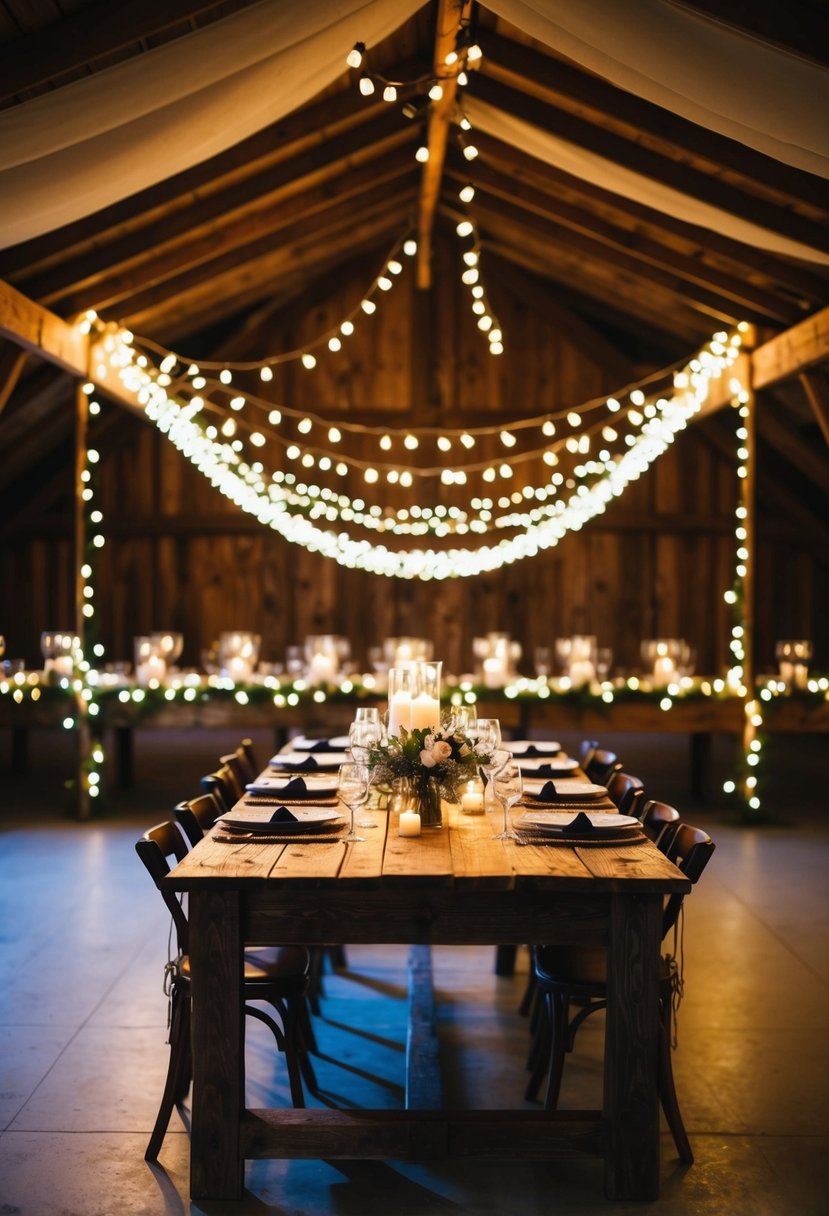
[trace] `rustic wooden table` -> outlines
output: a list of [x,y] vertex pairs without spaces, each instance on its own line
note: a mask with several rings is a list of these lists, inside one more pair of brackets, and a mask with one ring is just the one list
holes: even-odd
[[[604,1158],[606,1195],[618,1199],[654,1199],[659,1184],[659,1123],[657,1085],[658,973],[663,896],[690,888],[677,869],[649,843],[611,847],[527,846],[491,840],[495,819],[449,812],[446,825],[415,838],[398,837],[395,816],[377,809],[378,828],[357,844],[305,840],[275,843],[227,843],[207,836],[167,879],[175,890],[189,892],[194,1083],[192,1112],[191,1193],[193,1200],[240,1198],[245,1159],[271,1157],[325,1159],[424,1159],[449,1155],[541,1159],[582,1153]],[[244,1101],[244,1019],[240,989],[243,945],[284,943],[517,944],[532,941],[605,946],[609,952],[603,1111],[565,1111],[416,1109],[416,1098],[400,1111],[307,1109],[249,1110]]]

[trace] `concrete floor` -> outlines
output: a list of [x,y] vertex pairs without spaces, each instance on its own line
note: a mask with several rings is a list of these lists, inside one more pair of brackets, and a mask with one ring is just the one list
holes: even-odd
[[[0,910],[0,1213],[30,1216],[150,1216],[227,1212],[279,1216],[355,1216],[394,1210],[395,1216],[639,1212],[643,1205],[609,1204],[603,1197],[601,1163],[590,1161],[541,1166],[498,1161],[465,1163],[253,1162],[246,1167],[246,1198],[239,1204],[189,1204],[188,1136],[176,1113],[156,1168],[145,1165],[143,1153],[161,1092],[167,1060],[162,965],[166,957],[168,918],[132,847],[141,830],[167,815],[232,740],[206,732],[184,736],[140,737],[136,788],[116,794],[106,817],[81,825],[56,813],[55,791],[72,766],[65,739],[44,736],[33,740],[31,777],[6,775],[0,825],[4,877]],[[687,803],[684,739],[629,737],[612,740],[652,795],[677,803],[687,819],[709,829],[718,844],[714,859],[686,904],[685,957],[686,994],[679,1016],[679,1044],[674,1065],[679,1097],[697,1160],[691,1169],[680,1167],[668,1132],[663,1135],[661,1216],[824,1216],[829,1192],[829,937],[825,876],[829,867],[825,766],[820,747],[799,739],[779,747],[768,803],[779,811],[778,824],[747,829],[714,803],[699,808]],[[326,977],[316,1067],[327,1103],[399,1106],[402,1100],[406,1018],[405,948],[349,948],[349,970]],[[523,1105],[527,1024],[516,1012],[526,974],[525,957],[515,978],[495,978],[492,949],[441,949],[434,951],[446,1093],[453,1104]],[[562,1105],[600,1105],[602,1014],[583,1026],[565,1072]],[[286,1102],[285,1072],[264,1026],[247,1020],[248,1101],[252,1106]],[[715,772],[728,758],[714,753]]]

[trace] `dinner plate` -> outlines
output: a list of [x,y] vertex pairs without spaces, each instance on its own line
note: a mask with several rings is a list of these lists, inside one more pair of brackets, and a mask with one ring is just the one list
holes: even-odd
[[332,771],[338,769],[340,765],[349,761],[349,755],[345,752],[326,752],[317,754],[292,750],[275,754],[268,763],[271,768],[287,771]]
[[[577,817],[576,812],[528,811],[513,819],[514,826],[519,829],[547,832],[559,834],[565,829],[573,825]],[[585,811],[577,813],[586,817],[591,823],[591,832],[613,835],[633,833],[641,831],[641,822],[634,817],[608,812],[593,812]]]
[[549,756],[554,756],[562,750],[560,742],[553,740],[519,740],[515,741],[504,741],[503,746],[509,749],[515,757],[530,756],[544,757]]
[[[569,801],[595,801],[607,797],[607,790],[604,786],[581,780],[568,778],[555,778],[553,781],[558,799]],[[540,794],[547,782],[544,778],[529,778],[524,781],[524,796],[536,797]],[[549,805],[555,805],[553,800]]]
[[237,808],[220,817],[217,822],[225,829],[232,832],[272,835],[295,835],[307,832],[333,830],[340,827],[345,821],[341,808],[307,807],[290,807],[291,819],[273,819],[273,815],[281,808],[268,809],[256,808]]
[[276,798],[284,797],[293,801],[302,799],[312,801],[317,798],[331,798],[337,793],[337,783],[329,776],[308,774],[289,780],[283,774],[272,776],[260,776],[253,782],[246,785],[246,790],[254,796]]
[[350,745],[349,735],[330,737],[314,737],[298,736],[290,740],[290,747],[297,752],[307,752],[327,754],[331,752],[345,751]]
[[568,756],[559,756],[543,757],[536,759],[517,756],[522,773],[532,774],[541,770],[548,776],[558,777],[573,773],[579,768],[578,761]]

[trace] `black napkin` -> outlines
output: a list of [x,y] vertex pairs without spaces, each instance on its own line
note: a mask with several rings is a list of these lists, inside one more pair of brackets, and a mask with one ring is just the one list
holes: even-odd
[[278,808],[272,815],[268,821],[269,823],[297,822],[297,817],[284,805]]
[[321,739],[316,741],[310,746],[304,750],[314,753],[327,752],[331,752],[335,750],[327,739]]
[[546,764],[542,764],[532,770],[534,776],[551,777],[558,775],[560,775],[560,771],[555,769],[548,763]]
[[528,757],[535,757],[553,754],[549,748],[539,747],[531,743],[526,748],[521,755]]
[[291,764],[291,767],[295,770],[309,771],[316,770],[319,766],[314,756],[309,754],[303,761]]
[[554,782],[551,780],[546,782],[539,792],[531,796],[535,800],[541,802],[554,802],[558,800],[560,796],[555,786]]
[[561,835],[570,835],[580,837],[591,834],[596,831],[593,823],[585,812],[579,812],[573,820],[561,829]]
[[294,777],[286,785],[278,789],[272,791],[275,796],[284,796],[292,798],[304,797],[308,792],[307,785],[302,777]]

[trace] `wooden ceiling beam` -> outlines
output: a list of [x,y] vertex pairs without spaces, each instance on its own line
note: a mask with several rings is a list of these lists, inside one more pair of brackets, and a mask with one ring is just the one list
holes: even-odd
[[760,279],[773,291],[775,283],[785,289],[786,297],[804,309],[823,302],[829,292],[829,278],[743,243],[734,241],[717,233],[691,225],[571,175],[485,133],[476,133],[476,140],[481,151],[479,162],[496,163],[508,172],[516,181],[555,194],[566,192],[572,196],[575,205],[613,217],[612,222],[636,232],[647,231],[661,242],[668,233],[689,247],[688,256],[706,265],[716,258],[726,262],[735,278],[743,277],[752,283]]
[[28,351],[12,343],[5,343],[0,351],[0,415],[4,409],[14,391],[28,356]]
[[[0,101],[24,93],[74,72],[80,73],[97,60],[109,58],[134,44],[155,39],[178,24],[183,34],[191,32],[193,20],[212,10],[223,9],[219,16],[227,16],[228,4],[219,6],[215,0],[124,0],[115,6],[108,0],[63,15],[60,19],[31,33],[25,34],[0,47]],[[254,0],[236,0],[232,8],[243,8]]]
[[176,242],[211,235],[217,228],[235,221],[241,223],[269,198],[297,192],[302,189],[302,182],[317,175],[325,182],[345,169],[360,165],[413,139],[411,129],[401,126],[396,114],[386,109],[368,124],[350,131],[331,143],[321,143],[250,178],[234,182],[223,189],[207,193],[162,216],[150,216],[149,222],[118,239],[102,242],[92,250],[36,276],[22,275],[18,282],[29,294],[45,303],[52,303],[70,289],[75,292],[93,287],[98,278],[106,276],[113,267],[132,266],[175,250]]
[[768,387],[781,380],[794,376],[819,364],[829,361],[829,306],[785,331],[757,348],[752,355],[753,383],[755,390]]
[[829,446],[829,383],[823,370],[818,368],[810,372],[801,373],[799,379],[811,407],[821,429],[825,441]]
[[44,300],[67,314],[93,307],[101,314],[115,310],[140,292],[175,279],[178,275],[237,250],[242,254],[254,241],[269,240],[278,241],[282,232],[300,220],[307,222],[314,216],[323,224],[335,205],[338,211],[356,197],[365,197],[368,182],[373,192],[392,189],[400,178],[412,176],[411,156],[386,142],[377,150],[382,153],[377,167],[361,163],[350,171],[301,193],[293,193],[242,215],[234,215],[228,223],[218,223],[214,230],[200,231],[191,238],[186,238],[142,261],[99,278],[93,284]]
[[554,260],[543,244],[527,240],[519,228],[507,230],[503,225],[496,239],[487,239],[486,249],[532,273],[539,274],[562,287],[576,290],[586,297],[599,300],[619,318],[615,324],[624,329],[627,323],[633,333],[632,319],[637,318],[637,330],[646,325],[663,344],[684,351],[694,349],[704,338],[704,327],[697,316],[688,316],[683,308],[671,308],[667,302],[660,308],[656,292],[647,301],[622,278],[597,274],[595,267],[587,268],[581,258],[568,256],[567,250],[558,250]]
[[679,6],[691,11],[694,15],[731,28],[810,60],[826,67],[829,44],[829,24],[825,7],[799,0],[788,0],[782,14],[778,4],[758,4],[756,0],[674,0]]
[[799,320],[799,311],[787,299],[783,300],[743,279],[737,278],[696,259],[688,257],[667,246],[652,240],[635,229],[618,228],[606,222],[588,210],[565,202],[555,195],[536,190],[526,184],[517,186],[513,178],[484,164],[476,164],[470,175],[450,167],[449,174],[459,180],[470,180],[501,199],[602,242],[613,248],[641,259],[644,264],[664,268],[677,274],[685,281],[712,294],[718,294],[732,301],[748,320],[774,321],[788,326]]
[[638,279],[650,288],[656,285],[664,288],[718,325],[734,324],[743,319],[741,312],[732,301],[716,293],[680,278],[676,274],[657,265],[640,261],[621,248],[607,245],[584,234],[561,226],[527,211],[516,217],[514,207],[478,189],[474,203],[475,215],[491,217],[495,229],[504,219],[517,218],[521,225],[534,230],[558,248],[565,247],[578,252],[590,261],[605,265]]
[[623,123],[645,137],[677,150],[687,160],[686,154],[707,161],[714,167],[731,175],[737,174],[759,185],[765,197],[770,189],[795,202],[807,202],[825,212],[827,208],[826,182],[819,177],[787,165],[620,88],[567,62],[542,53],[487,31],[482,40],[484,51],[482,70],[486,74],[537,96],[548,95],[550,104],[556,105],[556,97],[575,102],[580,109],[586,108],[616,126]]
[[426,141],[428,160],[423,164],[418,215],[418,245],[416,279],[418,288],[425,290],[431,287],[431,258],[433,225],[440,189],[450,127],[456,102],[458,73],[465,65],[465,58],[447,67],[446,58],[456,47],[459,35],[471,9],[471,0],[438,0],[433,61],[433,74],[441,80],[442,96],[431,104],[428,117]]
[[829,227],[738,189],[723,181],[651,150],[632,140],[623,138],[580,117],[539,101],[478,72],[470,81],[470,89],[484,101],[533,126],[555,135],[642,176],[655,180],[697,200],[819,251],[829,252]]
[[406,211],[414,196],[416,176],[412,165],[408,177],[397,178],[394,189],[377,194],[371,182],[344,207],[335,196],[326,208],[296,220],[277,233],[276,239],[268,234],[204,260],[123,300],[121,306],[124,317],[128,317],[132,328],[138,328],[138,319],[172,299],[183,300],[189,290],[209,290],[224,294],[229,304],[233,298],[232,282],[250,280],[258,275],[257,263],[268,264],[273,282],[280,264],[291,269],[291,252],[307,244],[325,257],[326,240],[336,239],[339,248],[347,248],[347,232],[349,224],[358,224],[366,218],[396,212],[398,231],[404,236]]

